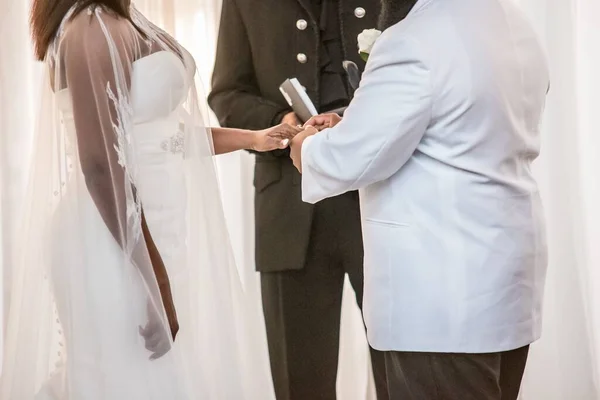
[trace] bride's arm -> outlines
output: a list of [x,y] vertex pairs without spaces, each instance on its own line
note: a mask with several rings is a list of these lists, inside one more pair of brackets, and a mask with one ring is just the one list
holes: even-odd
[[[116,150],[125,151],[119,143],[119,136],[127,134],[127,127],[112,96],[118,97],[123,101],[128,101],[127,93],[130,86],[130,76],[134,54],[133,36],[128,24],[123,20],[106,13],[102,13],[102,19],[81,13],[69,24],[61,44],[61,65],[57,79],[64,80],[59,86],[68,88],[72,102],[79,160],[87,188],[105,224],[119,245],[132,253],[132,261],[139,269],[147,285],[151,288],[157,284],[173,337],[177,331],[178,326],[166,268],[151,235],[142,211],[139,222],[144,241],[138,243],[131,237],[136,228],[129,215],[127,194],[135,191],[126,175],[126,164]],[[114,38],[114,48],[110,49],[104,29]]]
[[215,154],[223,154],[239,150],[252,150],[262,152],[286,148],[289,142],[301,129],[286,124],[282,124],[268,129],[255,131],[249,130],[226,128],[211,128]]
[[223,154],[239,150],[250,149],[254,149],[257,139],[257,132],[248,130],[223,128],[211,128],[212,135],[215,154]]

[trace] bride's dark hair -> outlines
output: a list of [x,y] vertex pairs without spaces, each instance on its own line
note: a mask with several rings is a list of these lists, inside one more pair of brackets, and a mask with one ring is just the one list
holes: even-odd
[[38,60],[43,61],[49,46],[53,40],[62,21],[69,10],[74,6],[76,7],[74,15],[76,15],[88,6],[97,5],[101,5],[106,7],[124,18],[130,19],[129,11],[129,7],[131,0],[34,0],[31,11],[30,19],[31,31],[34,44],[34,49],[35,55]]

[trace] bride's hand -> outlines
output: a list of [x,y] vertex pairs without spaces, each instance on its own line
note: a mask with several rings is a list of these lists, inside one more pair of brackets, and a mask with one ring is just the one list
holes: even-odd
[[255,132],[254,143],[251,149],[260,152],[265,152],[280,149],[284,149],[288,147],[289,143],[302,129],[285,123],[263,130]]
[[148,321],[145,327],[139,327],[139,333],[144,338],[145,344],[145,348],[152,353],[149,360],[155,360],[165,355],[171,348],[171,340],[169,331],[151,301],[148,301],[147,307]]

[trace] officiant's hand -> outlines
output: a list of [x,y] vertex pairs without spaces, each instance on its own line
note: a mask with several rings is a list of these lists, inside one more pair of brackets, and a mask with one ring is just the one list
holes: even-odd
[[286,124],[288,124],[292,126],[300,126],[302,125],[299,119],[295,113],[296,112],[290,112],[285,115],[281,121],[281,123]]
[[259,152],[265,152],[274,150],[287,148],[290,142],[298,133],[302,131],[302,128],[285,123],[263,130],[257,131],[255,133],[254,142],[252,148],[252,150]]
[[333,127],[339,123],[342,119],[338,114],[334,113],[330,113],[326,114],[323,114],[315,116],[308,120],[304,125],[304,127],[311,126],[315,127],[317,130],[321,131],[321,130]]
[[310,126],[306,126],[304,130],[296,135],[294,139],[290,143],[290,156],[292,159],[294,165],[301,174],[302,172],[302,162],[301,160],[302,146],[305,140],[309,137],[319,132],[316,127]]

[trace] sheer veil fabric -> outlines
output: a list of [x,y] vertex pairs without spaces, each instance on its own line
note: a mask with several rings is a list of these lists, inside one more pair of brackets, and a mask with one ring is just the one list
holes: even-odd
[[[244,298],[225,223],[214,160],[210,130],[206,125],[207,105],[195,86],[196,64],[186,50],[132,7],[130,22],[101,7],[93,7],[76,14],[68,13],[46,58],[47,76],[34,142],[33,162],[16,251],[0,391],[0,398],[8,400],[83,400],[246,399],[244,384],[251,363],[243,359],[242,347],[252,343],[254,330],[245,327],[252,322],[244,315]],[[155,338],[169,336],[171,329],[163,301],[166,283],[156,280],[143,227],[145,222],[166,267],[180,330],[168,353],[153,361],[138,330],[152,320],[156,327]]]

